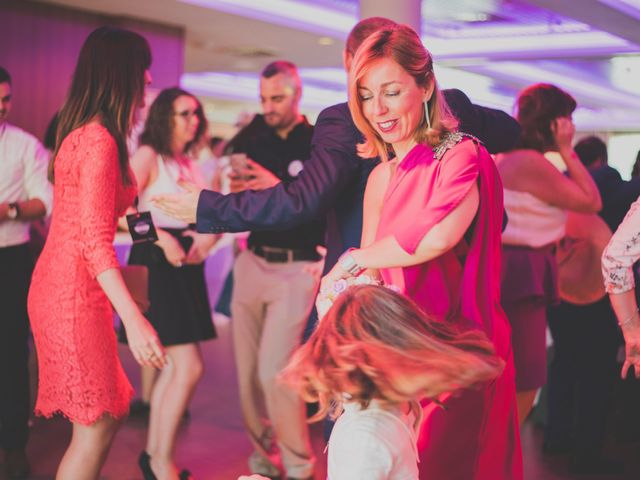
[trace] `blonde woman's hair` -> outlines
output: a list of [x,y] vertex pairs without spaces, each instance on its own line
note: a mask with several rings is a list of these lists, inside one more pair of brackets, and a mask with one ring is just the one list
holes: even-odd
[[365,117],[359,92],[360,82],[370,69],[373,62],[385,58],[393,60],[412,76],[418,86],[426,89],[431,81],[434,86],[433,93],[428,102],[431,129],[424,117],[414,133],[416,142],[433,146],[437,145],[446,133],[457,129],[458,121],[451,112],[437,84],[434,74],[431,54],[423,45],[417,33],[410,26],[398,24],[379,30],[368,37],[360,46],[355,54],[349,75],[349,107],[355,124],[364,136],[366,141],[358,145],[358,154],[364,158],[380,157],[382,161],[388,160],[391,146],[384,141]]
[[296,351],[282,375],[282,379],[296,389],[306,401],[319,402],[319,411],[310,421],[321,420],[336,407],[338,414],[346,394],[365,408],[375,399],[385,404],[393,404],[424,397],[437,398],[440,394],[462,388],[498,377],[505,363],[494,355],[493,346],[481,331],[458,332],[448,323],[431,319],[410,299],[385,287],[367,285],[351,286],[339,296],[308,341]]

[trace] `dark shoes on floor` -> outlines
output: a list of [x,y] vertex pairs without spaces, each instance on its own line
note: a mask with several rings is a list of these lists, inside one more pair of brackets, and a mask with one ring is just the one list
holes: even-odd
[[[150,404],[146,402],[141,399],[134,399],[130,404],[129,418],[147,421],[149,417],[150,411]],[[182,421],[186,421],[190,420],[190,413],[188,409],[186,409],[182,417]]]
[[146,402],[141,399],[134,399],[130,404],[129,418],[144,419],[148,419],[150,411],[150,404]]
[[9,479],[24,479],[30,474],[30,466],[24,450],[22,449],[17,449],[15,450],[5,450],[4,464],[6,473]]
[[151,468],[150,461],[150,456],[146,451],[142,451],[139,456],[138,460],[138,464],[143,474],[144,480],[157,480],[157,478],[153,472]]
[[[149,454],[145,451],[142,451],[139,456],[138,460],[138,464],[143,474],[144,480],[157,480],[156,476],[153,472],[150,462],[151,458]],[[183,469],[179,474],[179,480],[194,480],[191,473],[188,469]]]

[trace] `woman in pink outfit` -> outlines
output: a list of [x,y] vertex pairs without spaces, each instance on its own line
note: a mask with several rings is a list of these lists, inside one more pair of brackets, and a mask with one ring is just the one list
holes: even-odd
[[119,361],[113,322],[112,304],[127,329],[130,347],[138,363],[160,367],[164,366],[164,353],[154,330],[139,310],[122,280],[113,246],[117,219],[133,201],[136,194],[135,180],[129,166],[126,138],[136,110],[143,103],[145,86],[151,80],[148,72],[151,56],[147,41],[137,33],[103,26],[90,34],[82,47],[69,94],[60,114],[52,172],[54,180],[54,205],[50,232],[34,272],[28,300],[29,314],[39,360],[39,384],[36,413],[48,417],[61,413],[73,423],[73,432],[71,442],[59,466],[56,479],[97,479],[121,418],[127,415],[132,389]]
[[355,55],[349,82],[349,105],[356,124],[366,139],[358,148],[362,157],[381,157],[382,163],[371,173],[365,194],[362,248],[345,253],[334,269],[323,279],[322,290],[326,291],[338,279],[365,272],[381,276],[385,283],[395,285],[422,307],[427,315],[443,322],[454,322],[460,330],[475,329],[483,331],[493,343],[496,353],[506,361],[502,376],[475,389],[462,390],[444,400],[445,409],[424,401],[425,418],[418,443],[421,479],[472,480],[522,479],[522,465],[515,397],[514,375],[509,326],[500,305],[500,278],[501,228],[503,220],[502,186],[493,161],[483,146],[476,140],[456,131],[457,121],[451,115],[435,81],[431,56],[413,30],[404,25],[380,30],[366,40]]

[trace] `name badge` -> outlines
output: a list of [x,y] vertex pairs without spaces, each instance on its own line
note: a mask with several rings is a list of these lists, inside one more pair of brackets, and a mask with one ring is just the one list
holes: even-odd
[[134,244],[149,242],[156,242],[158,238],[156,230],[152,220],[151,214],[148,210],[143,212],[139,212],[127,215],[126,218],[129,230]]

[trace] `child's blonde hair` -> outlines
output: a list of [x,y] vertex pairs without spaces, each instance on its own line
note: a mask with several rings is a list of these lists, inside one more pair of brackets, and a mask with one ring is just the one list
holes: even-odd
[[392,404],[423,397],[435,398],[440,394],[492,379],[499,375],[505,363],[494,355],[493,346],[481,331],[456,332],[448,323],[432,320],[410,299],[385,287],[369,285],[358,285],[349,288],[339,296],[307,343],[296,352],[282,375],[284,380],[298,390],[305,401],[319,401],[319,411],[311,420],[316,422],[331,412],[333,405],[341,406],[345,394],[366,408],[373,399]]

